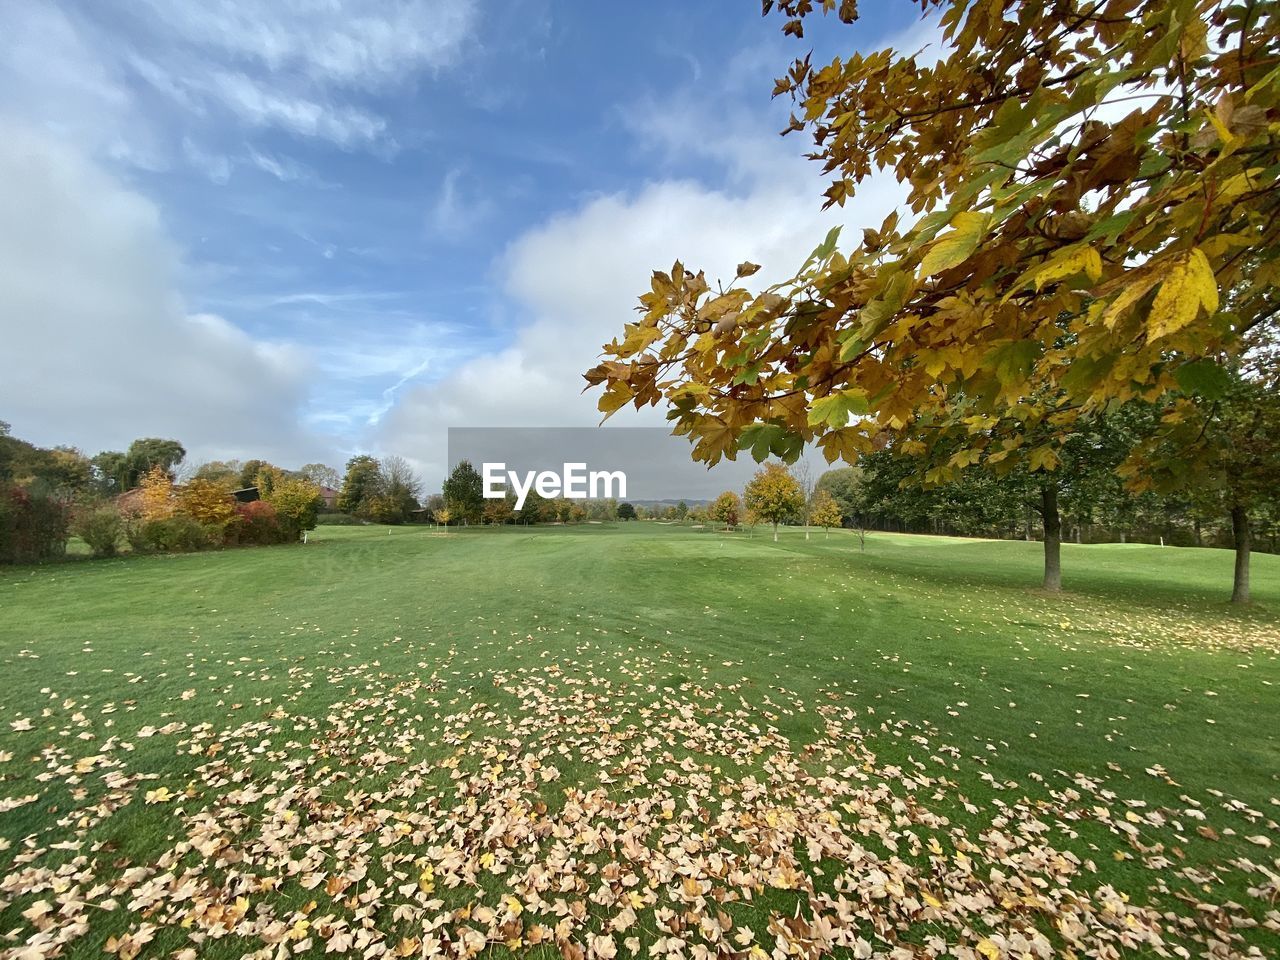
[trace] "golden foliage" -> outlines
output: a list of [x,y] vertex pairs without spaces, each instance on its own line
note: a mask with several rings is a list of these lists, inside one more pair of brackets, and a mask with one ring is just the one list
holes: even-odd
[[174,514],[177,505],[173,490],[173,482],[168,472],[159,466],[154,466],[141,478],[140,516],[145,521],[166,519]]
[[187,483],[182,489],[178,498],[178,510],[205,526],[224,528],[236,515],[235,502],[228,483],[208,479],[196,478]]
[[[1087,5],[926,0],[926,12],[939,11],[946,44],[937,63],[892,50],[840,56],[824,67],[799,58],[774,89],[795,103],[789,132],[806,131],[832,180],[827,205],[847,203],[877,170],[887,170],[908,186],[910,216],[892,215],[849,250],[834,229],[788,280],[757,292],[738,285],[714,290],[702,273],[680,264],[654,274],[638,313],[585,378],[602,389],[601,411],[667,402],[675,433],[689,437],[695,458],[711,463],[749,448],[755,458],[794,458],[805,444],[818,443],[829,460],[854,459],[899,434],[927,446],[942,436],[971,450],[948,470],[996,456],[1009,465],[1014,442],[1036,450],[1035,469],[1053,470],[1077,422],[1130,400],[1156,401],[1178,390],[1180,368],[1193,363],[1227,364],[1242,352],[1245,334],[1276,323],[1277,248],[1280,244],[1280,74],[1274,46],[1280,12],[1274,5],[1206,0],[1108,0]],[[834,4],[780,3],[788,34],[802,37],[805,18]],[[840,20],[857,21],[856,4],[840,4]]]

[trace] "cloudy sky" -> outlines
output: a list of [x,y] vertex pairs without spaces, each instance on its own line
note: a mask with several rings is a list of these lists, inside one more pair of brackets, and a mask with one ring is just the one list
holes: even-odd
[[[0,311],[5,361],[0,383],[0,418],[34,443],[71,443],[91,454],[146,435],[179,438],[195,460],[258,456],[289,466],[319,459],[338,465],[354,452],[398,453],[433,471],[443,462],[447,427],[595,424],[594,397],[581,395],[581,375],[626,319],[651,270],[681,258],[720,276],[744,258],[765,264],[764,280],[787,275],[837,219],[819,212],[823,182],[800,137],[779,138],[788,104],[769,100],[774,76],[813,45],[816,60],[847,48],[918,47],[934,39],[908,2],[870,4],[857,27],[829,26],[800,42],[781,37],[779,19],[760,20],[757,2],[602,4],[452,0],[65,0],[59,3],[0,2]],[[892,181],[876,181],[840,219],[877,225],[900,195]],[[657,421],[622,413],[623,425]]]

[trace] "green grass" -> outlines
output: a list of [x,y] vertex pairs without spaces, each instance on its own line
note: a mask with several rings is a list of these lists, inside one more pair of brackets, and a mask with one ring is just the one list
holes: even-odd
[[[535,920],[554,941],[558,899],[584,906],[558,937],[586,947],[622,909],[617,897],[644,890],[635,923],[615,938],[685,950],[721,939],[696,923],[720,913],[770,953],[783,936],[820,947],[942,942],[1014,955],[1035,935],[1082,955],[1105,945],[1148,952],[1158,938],[1200,952],[1213,930],[1236,953],[1277,947],[1274,907],[1280,762],[1280,557],[1254,557],[1254,606],[1241,614],[1227,606],[1232,558],[1225,551],[1064,545],[1064,596],[1039,594],[1039,544],[869,534],[864,552],[850,533],[725,534],[650,523],[495,530],[321,527],[304,546],[59,564],[0,572],[0,951],[55,941],[82,915],[87,927],[58,948],[67,956],[99,956],[109,937],[156,926],[139,955],[243,956],[288,934],[319,952],[347,927],[395,947],[443,937],[441,947],[528,948]],[[629,824],[650,851],[690,844],[667,868],[619,845]],[[568,886],[540,890],[527,871],[550,863]],[[712,850],[754,873],[749,884],[706,861]],[[406,893],[431,862],[436,890]],[[173,798],[146,804],[146,792],[165,788]],[[609,878],[613,860],[636,885]],[[1181,930],[1156,911],[1192,918]],[[292,926],[313,900],[308,930]],[[512,892],[526,909],[502,915]]]

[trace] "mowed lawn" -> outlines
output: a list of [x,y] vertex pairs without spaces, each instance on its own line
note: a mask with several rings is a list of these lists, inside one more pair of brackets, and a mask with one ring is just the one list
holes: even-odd
[[1254,557],[1254,607],[1243,615],[1229,609],[1231,555],[1224,551],[1064,545],[1064,596],[1039,594],[1040,544],[882,535],[784,531],[781,540],[651,523],[522,529],[320,528],[307,545],[0,570],[0,957],[472,956],[484,951],[569,957],[816,957],[1275,956],[1280,941],[1280,557]]

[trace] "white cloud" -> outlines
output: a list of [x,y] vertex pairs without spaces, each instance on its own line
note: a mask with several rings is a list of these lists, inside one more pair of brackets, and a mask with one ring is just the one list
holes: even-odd
[[305,360],[292,348],[255,340],[217,316],[188,316],[174,285],[181,261],[163,228],[156,207],[66,145],[39,132],[7,124],[0,128],[0,311],[7,365],[0,383],[0,407],[18,435],[43,444],[72,443],[94,451],[124,445],[137,436],[171,436],[186,444],[195,457],[265,455],[289,464],[328,451],[296,427],[307,393]]
[[[506,348],[466,362],[441,381],[409,389],[382,420],[374,446],[414,459],[432,485],[445,470],[445,434],[450,426],[580,426],[597,424],[596,394],[582,395],[582,373],[596,362],[602,344],[619,334],[654,268],[667,268],[678,258],[714,277],[731,278],[736,264],[747,258],[766,267],[757,277],[763,283],[786,278],[834,223],[847,221],[876,226],[899,202],[903,192],[890,180],[871,182],[856,205],[844,211],[820,213],[820,178],[802,162],[773,153],[774,163],[736,194],[724,193],[687,180],[656,182],[635,193],[602,196],[523,235],[510,247],[499,267],[507,294],[530,318]],[[610,422],[620,425],[658,425],[664,423],[664,410],[620,414]]]
[[[215,125],[221,110],[253,128],[283,130],[295,136],[327,140],[345,149],[372,148],[385,152],[390,145],[386,120],[358,101],[364,95],[413,84],[421,74],[438,72],[460,61],[476,20],[471,0],[398,0],[394,2],[314,0],[245,0],[235,3],[194,0],[149,0],[97,15],[49,4],[7,4],[0,14],[0,113],[19,117],[103,155],[149,169],[163,169],[182,148],[180,135],[166,137],[166,126]],[[160,107],[167,101],[181,112],[176,118]]]
[[386,129],[386,121],[370,113],[353,107],[324,104],[280,91],[240,73],[219,72],[214,74],[209,90],[227,108],[248,124],[259,127],[277,127],[298,135],[325,139],[344,147],[372,142],[380,137]]
[[204,0],[148,0],[149,17],[189,44],[238,59],[255,61],[268,70],[300,73],[321,84],[368,90],[402,80],[405,75],[424,69],[437,69],[457,63],[475,21],[474,4],[463,0],[350,0],[341,4],[327,0],[242,0],[236,3],[215,3]]
[[64,139],[85,145],[98,153],[151,169],[164,167],[167,152],[158,133],[136,107],[120,64],[102,55],[95,38],[55,5],[39,3],[5,5],[0,16],[0,116],[16,116]]

